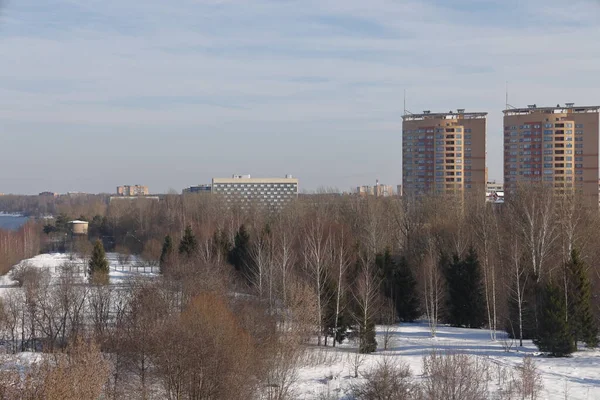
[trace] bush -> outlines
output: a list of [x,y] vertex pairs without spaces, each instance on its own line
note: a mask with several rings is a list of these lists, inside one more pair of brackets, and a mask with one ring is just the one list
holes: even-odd
[[424,380],[422,385],[423,395],[422,400],[487,400],[489,397],[488,388],[487,365],[479,358],[462,354],[451,353],[441,354],[433,352],[423,358],[423,370]]
[[353,395],[356,400],[406,400],[418,398],[418,387],[411,382],[411,372],[407,365],[398,363],[394,361],[389,357],[385,357],[377,366],[368,372],[363,374],[365,380],[363,383],[356,385],[352,388]]

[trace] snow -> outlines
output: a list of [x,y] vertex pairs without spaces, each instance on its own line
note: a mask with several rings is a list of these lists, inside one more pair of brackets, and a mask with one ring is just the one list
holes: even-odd
[[[65,253],[51,253],[47,254],[41,254],[32,258],[24,260],[12,268],[10,272],[0,277],[0,296],[4,290],[9,289],[18,285],[17,281],[13,279],[14,270],[27,265],[41,270],[48,271],[51,279],[55,279],[61,275],[63,266],[67,265],[73,267],[80,277],[83,279],[87,270],[87,260],[73,254]],[[131,279],[137,277],[150,277],[158,275],[159,269],[155,266],[151,267],[135,256],[129,256],[128,260],[117,253],[106,253],[106,257],[109,263],[109,281],[111,285],[120,285],[124,284]]]
[[[519,348],[516,342],[509,352],[505,351],[502,340],[492,341],[488,330],[455,328],[442,325],[438,327],[437,337],[431,339],[427,323],[392,325],[389,351],[380,350],[373,354],[364,356],[364,361],[360,368],[360,374],[374,367],[386,357],[391,357],[408,365],[417,381],[422,374],[422,358],[432,350],[457,352],[480,357],[490,365],[492,371],[497,367],[514,367],[520,365],[525,355],[532,355],[543,379],[544,388],[541,399],[548,400],[565,399],[567,394],[569,400],[587,400],[600,399],[600,350],[581,349],[568,358],[548,358],[540,355],[532,341],[524,341],[524,346]],[[360,382],[361,378],[354,378],[352,362],[356,352],[355,344],[347,342],[335,349],[314,346],[309,349],[305,366],[300,369],[294,390],[298,399],[317,399],[328,392],[337,395],[342,399],[350,393],[351,385]],[[136,277],[152,277],[158,274],[158,267],[141,268],[141,260],[132,255],[126,262],[118,253],[107,253],[110,269],[110,284],[119,286]],[[80,277],[87,268],[87,260],[64,253],[40,254],[17,265],[27,265],[48,271],[52,280],[59,276],[63,265],[68,264],[75,266],[80,272]],[[13,362],[18,365],[28,364],[36,359],[37,354],[21,353],[8,360],[3,358],[3,362]],[[15,287],[17,283],[10,273],[0,277],[0,295]],[[382,347],[385,326],[377,326],[377,342]],[[492,381],[490,387],[495,387]]]
[[[532,355],[543,380],[544,387],[541,399],[552,400],[565,399],[565,391],[569,400],[587,400],[600,399],[600,350],[581,349],[568,358],[550,358],[540,355],[532,341],[524,341],[524,347],[518,347],[518,341],[509,352],[505,352],[502,341],[491,341],[489,330],[466,329],[440,326],[436,338],[431,337],[426,323],[413,323],[391,327],[391,338],[388,352],[382,350],[370,355],[365,355],[360,371],[365,372],[374,367],[385,357],[391,357],[409,366],[415,379],[419,380],[422,373],[422,357],[432,351],[462,353],[482,358],[490,367],[492,373],[500,367],[514,367],[520,365],[525,355]],[[301,369],[295,389],[298,399],[318,399],[322,394],[334,393],[342,399],[349,394],[353,383],[358,383],[362,378],[355,379],[352,362],[356,349],[352,344],[345,343],[337,348],[310,348],[311,356],[316,362]],[[377,340],[381,347],[383,342],[383,326],[377,326]],[[490,389],[494,390],[496,382],[490,381]]]

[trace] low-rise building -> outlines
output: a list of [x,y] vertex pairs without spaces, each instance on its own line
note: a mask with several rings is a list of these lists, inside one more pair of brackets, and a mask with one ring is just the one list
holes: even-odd
[[211,184],[200,184],[202,185],[191,186],[187,188],[183,189],[182,194],[189,194],[206,193],[210,193],[212,192],[212,188]]
[[501,183],[496,183],[496,181],[488,181],[486,184],[486,201],[494,203],[504,203],[504,185]]

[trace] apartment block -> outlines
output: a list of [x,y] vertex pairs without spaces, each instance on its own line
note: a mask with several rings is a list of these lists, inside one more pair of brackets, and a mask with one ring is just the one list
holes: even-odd
[[557,193],[574,193],[584,195],[598,205],[599,127],[599,106],[576,107],[573,103],[568,103],[563,107],[538,107],[532,104],[526,108],[512,108],[504,110],[504,186],[507,197],[521,184],[527,184],[543,182],[555,188]]
[[122,186],[118,186],[116,190],[118,196],[145,196],[149,195],[149,191],[147,186],[137,185],[132,186],[126,185]]
[[466,195],[473,194],[484,196],[486,183],[486,112],[466,112],[461,108],[457,112],[441,113],[432,113],[426,110],[421,114],[407,114],[403,116],[403,194],[408,196],[429,194],[458,196],[462,198]]
[[252,205],[274,207],[279,208],[297,198],[298,194],[298,187],[299,183],[298,179],[288,175],[284,178],[253,178],[249,175],[233,175],[232,178],[213,178],[212,183],[212,194],[221,195],[227,203],[248,206]]
[[367,196],[386,197],[393,196],[393,186],[389,185],[381,184],[377,180],[375,186],[361,186],[357,187],[356,192],[359,195],[363,196]]

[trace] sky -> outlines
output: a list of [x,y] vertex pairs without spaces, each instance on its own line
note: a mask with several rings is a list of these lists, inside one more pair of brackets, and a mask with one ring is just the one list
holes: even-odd
[[441,112],[459,109],[488,112],[487,161],[490,179],[502,179],[502,115],[508,82],[509,103],[517,107],[565,104],[600,105],[600,0],[307,0],[0,0],[0,192],[30,194],[46,191],[113,192],[118,184],[145,184],[156,194],[237,174],[267,177],[291,174],[300,179],[300,189],[337,188],[344,191],[360,185],[401,184],[402,118],[406,91],[406,110]]

